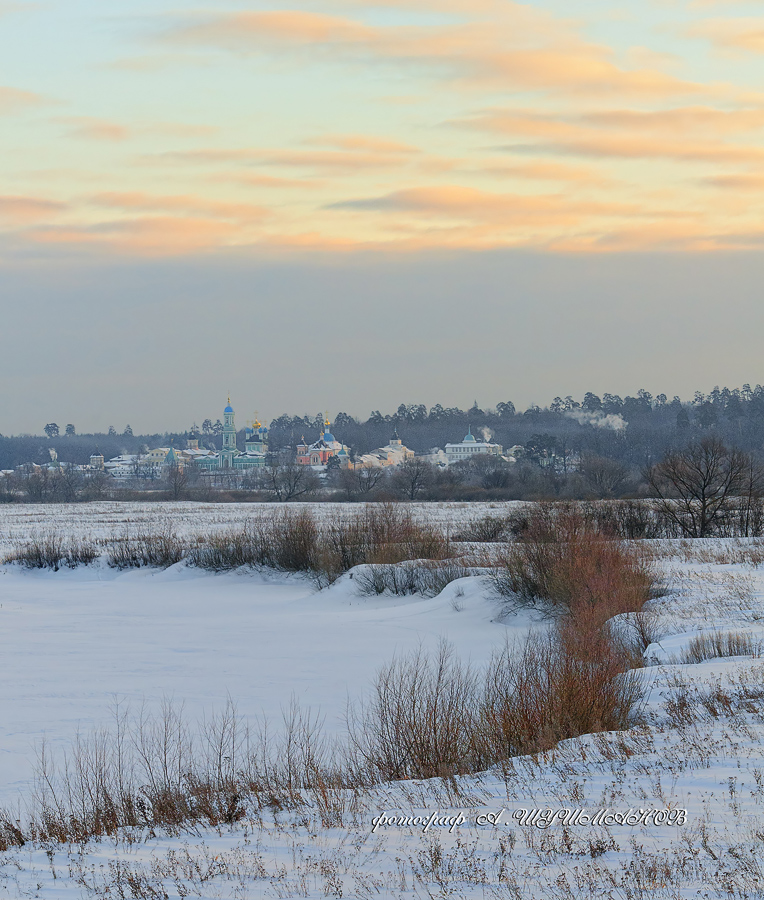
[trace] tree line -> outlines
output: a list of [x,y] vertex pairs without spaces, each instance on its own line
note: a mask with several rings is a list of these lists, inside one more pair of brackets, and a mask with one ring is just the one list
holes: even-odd
[[[553,460],[554,468],[566,473],[570,459],[587,454],[609,459],[631,468],[643,469],[673,449],[713,433],[729,444],[756,453],[764,446],[764,387],[745,385],[741,389],[715,388],[709,393],[696,392],[691,401],[645,391],[623,398],[615,394],[586,392],[581,399],[556,397],[545,407],[533,405],[520,412],[509,399],[485,410],[476,402],[467,410],[437,404],[429,409],[423,404],[401,404],[392,415],[375,410],[364,420],[340,411],[331,422],[334,435],[359,455],[387,444],[395,428],[406,445],[420,454],[462,439],[469,425],[478,438],[483,436],[507,448],[520,447],[522,459],[546,468]],[[199,439],[201,447],[220,448],[222,424],[207,417],[200,428],[195,422],[185,431],[160,434],[135,434],[129,425],[120,431],[111,426],[105,434],[78,434],[73,424],[47,423],[43,430],[45,435],[0,436],[0,469],[10,469],[26,462],[44,463],[49,457],[49,448],[53,445],[62,461],[84,464],[96,450],[108,458],[124,453],[137,453],[154,446],[184,446],[188,437]],[[323,427],[324,413],[303,416],[283,414],[270,421],[270,449],[276,452],[294,446],[304,437],[309,443],[317,439]]]

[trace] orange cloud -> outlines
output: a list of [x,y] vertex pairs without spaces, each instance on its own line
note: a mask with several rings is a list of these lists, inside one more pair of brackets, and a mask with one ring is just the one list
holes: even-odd
[[500,85],[504,88],[593,96],[604,95],[658,98],[698,93],[703,88],[652,68],[629,69],[617,66],[610,49],[581,40],[573,28],[543,13],[509,2],[502,7],[489,3],[491,10],[503,9],[496,21],[476,21],[444,26],[379,27],[342,17],[298,11],[227,14],[174,30],[169,39],[188,45],[205,46],[246,54],[298,50],[303,61],[306,52],[313,52],[321,58],[354,63],[377,59],[428,67],[437,74],[467,83]]
[[51,228],[40,228],[26,233],[26,238],[36,243],[76,245],[87,250],[105,250],[150,256],[183,255],[209,250],[235,243],[240,236],[239,227],[233,224],[210,220],[173,217],[139,218],[125,221],[101,223],[93,226]]
[[7,114],[14,113],[24,108],[41,104],[45,102],[41,96],[35,93],[4,86],[0,86],[0,114]]
[[[332,135],[308,140],[302,143],[316,145],[317,149],[204,148],[186,151],[173,151],[148,158],[154,161],[161,159],[196,164],[240,163],[244,165],[278,167],[307,170],[324,174],[343,174],[361,170],[398,168],[414,160],[418,161],[419,149],[408,144],[377,137],[360,135]],[[427,160],[428,165],[443,165],[445,161]],[[323,146],[333,149],[318,149]]]
[[73,138],[101,141],[124,141],[130,136],[129,130],[120,124],[92,117],[69,117],[58,120],[71,127],[69,134]]
[[263,207],[247,204],[216,201],[194,196],[158,196],[137,192],[130,193],[102,193],[90,198],[91,203],[105,207],[125,210],[164,213],[180,213],[207,216],[226,220],[245,221],[259,220],[268,215],[268,211]]
[[281,190],[298,190],[315,189],[323,186],[322,182],[312,180],[296,178],[287,178],[275,176],[242,174],[232,175],[212,175],[209,180],[217,182],[233,182],[248,187]]
[[682,110],[653,113],[622,111],[558,117],[518,111],[493,111],[458,124],[510,136],[516,141],[504,149],[519,152],[539,152],[578,155],[586,157],[633,159],[662,159],[708,163],[750,163],[764,161],[764,149],[757,145],[726,141],[707,135],[733,130],[749,130],[764,122],[759,111],[742,111],[729,113],[707,109],[694,111]]
[[344,201],[329,205],[331,210],[372,211],[395,213],[407,213],[427,217],[461,220],[475,220],[505,224],[538,222],[559,225],[576,223],[587,217],[637,215],[642,211],[635,204],[615,203],[600,203],[593,201],[572,201],[562,195],[530,195],[494,193],[456,185],[444,185],[435,187],[423,187],[400,190],[376,197]]
[[553,181],[587,185],[605,185],[613,181],[595,169],[581,166],[572,166],[560,163],[540,162],[533,162],[525,164],[509,164],[497,162],[493,163],[483,163],[477,173],[494,177],[513,178],[522,180]]
[[744,192],[747,194],[750,192],[759,192],[764,190],[764,172],[762,173],[747,173],[722,175],[704,178],[701,183],[705,185],[723,190]]
[[0,218],[19,224],[44,220],[63,211],[67,208],[65,204],[48,200],[23,196],[0,196]]
[[758,55],[764,51],[764,19],[751,17],[724,19],[708,19],[691,27],[686,31],[689,36],[707,40],[718,49],[733,52],[741,51]]
[[175,31],[172,37],[176,42],[192,44],[208,44],[233,50],[246,52],[259,44],[276,41],[297,45],[334,44],[344,45],[369,42],[374,39],[375,29],[351,20],[328,15],[297,11],[277,12],[249,12],[219,16],[202,24],[186,26]]
[[312,144],[336,147],[348,151],[368,151],[376,153],[389,154],[397,156],[415,154],[420,152],[419,148],[406,143],[391,140],[372,136],[352,134],[350,135],[328,135],[312,139],[307,142]]

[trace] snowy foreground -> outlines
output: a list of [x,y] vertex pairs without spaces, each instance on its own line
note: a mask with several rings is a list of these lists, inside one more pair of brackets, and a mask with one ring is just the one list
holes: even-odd
[[[617,898],[764,897],[764,662],[752,657],[717,659],[693,665],[677,664],[693,636],[710,627],[747,632],[764,641],[764,570],[745,563],[745,541],[657,544],[656,550],[670,593],[653,603],[655,643],[646,651],[644,724],[630,731],[568,740],[548,754],[513,760],[506,768],[456,780],[394,783],[362,796],[333,798],[333,823],[319,807],[293,812],[253,809],[236,825],[173,836],[136,831],[84,846],[28,846],[0,854],[0,897],[83,898],[436,897]],[[0,801],[7,807],[24,795],[40,739],[63,748],[78,734],[108,724],[114,702],[155,708],[167,697],[184,704],[191,720],[220,708],[231,698],[244,718],[265,716],[275,723],[293,695],[325,716],[327,731],[340,730],[346,699],[366,691],[378,667],[399,653],[448,638],[462,657],[482,665],[508,635],[520,638],[542,622],[525,612],[506,615],[477,576],[451,583],[436,599],[358,597],[348,576],[318,594],[306,580],[248,573],[210,575],[179,565],[162,572],[116,572],[102,566],[39,574],[0,566]],[[100,530],[87,516],[72,528]]]

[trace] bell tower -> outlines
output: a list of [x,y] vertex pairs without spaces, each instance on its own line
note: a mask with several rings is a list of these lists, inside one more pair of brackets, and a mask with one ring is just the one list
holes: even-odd
[[222,468],[231,468],[233,465],[233,459],[238,453],[236,445],[236,431],[234,421],[234,413],[229,396],[227,405],[224,412],[223,442],[221,456]]

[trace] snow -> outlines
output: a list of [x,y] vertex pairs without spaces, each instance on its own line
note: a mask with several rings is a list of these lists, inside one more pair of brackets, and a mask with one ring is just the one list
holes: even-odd
[[[707,543],[656,542],[651,551],[668,590],[647,609],[654,640],[645,655],[656,663],[639,671],[645,686],[644,722],[630,731],[565,740],[549,753],[509,761],[503,769],[454,780],[389,784],[361,797],[333,828],[322,826],[317,808],[294,812],[252,811],[238,824],[173,836],[138,832],[80,847],[25,847],[0,854],[0,897],[80,898],[121,896],[116,884],[127,869],[146,898],[158,884],[169,898],[349,897],[620,898],[761,897],[764,883],[764,661],[751,657],[715,659],[695,665],[676,664],[695,636],[709,630],[744,632],[764,642],[764,569],[745,561],[746,541]],[[327,730],[340,732],[346,697],[361,695],[380,666],[396,654],[449,639],[461,656],[482,665],[496,646],[546,624],[526,611],[504,616],[481,577],[453,581],[438,597],[359,597],[349,575],[320,593],[301,577],[269,576],[246,571],[214,576],[179,564],[165,571],[116,572],[103,565],[45,574],[0,566],[0,800],[5,804],[24,792],[39,739],[64,747],[79,732],[108,724],[114,699],[155,707],[167,696],[185,704],[190,720],[222,706],[230,695],[245,719],[264,715],[276,722],[292,694],[326,716]],[[50,524],[79,535],[118,534],[126,519],[142,525],[170,520],[178,533],[193,534],[239,522],[254,512],[244,504],[94,504],[84,507],[0,509],[0,540],[5,544]],[[685,824],[531,826],[518,823],[518,810],[537,808],[596,811],[671,810],[674,821],[686,810]],[[393,826],[371,831],[379,814],[428,817],[434,813],[465,818],[458,827]],[[417,514],[456,525],[498,507],[417,506]],[[502,811],[498,824],[477,825],[478,817]],[[339,504],[320,507],[327,514],[343,514]]]
[[[146,569],[118,572],[103,565],[56,572],[28,572],[13,566],[0,567],[0,656],[5,674],[0,685],[0,803],[24,785],[30,774],[31,745],[44,736],[52,745],[66,745],[78,729],[84,732],[107,721],[114,699],[157,707],[165,697],[183,703],[191,718],[224,704],[230,694],[242,715],[277,721],[293,694],[305,705],[323,712],[329,730],[339,729],[347,695],[367,687],[377,669],[394,655],[422,646],[432,650],[442,636],[452,642],[460,654],[482,664],[507,636],[524,635],[533,620],[528,614],[513,616],[504,624],[496,621],[500,609],[477,577],[462,579],[437,598],[406,597],[358,598],[349,575],[320,593],[304,577],[269,577],[250,572],[212,575],[180,563],[162,572]],[[452,602],[456,590],[464,595]]]
[[[178,536],[196,535],[244,524],[248,519],[267,514],[281,504],[237,503],[204,503],[195,501],[130,503],[103,501],[79,504],[0,505],[0,556],[11,549],[15,541],[22,541],[34,534],[57,530],[77,538],[101,539],[122,534],[127,526],[133,531],[158,530],[169,524]],[[510,501],[483,503],[414,503],[409,506],[415,518],[446,526],[453,530],[476,518],[488,514],[498,516],[520,508],[523,504]],[[309,506],[323,518],[352,515],[360,510],[360,504],[336,503],[307,504],[289,503],[291,509]]]

